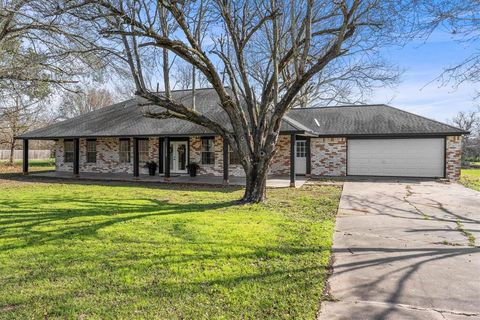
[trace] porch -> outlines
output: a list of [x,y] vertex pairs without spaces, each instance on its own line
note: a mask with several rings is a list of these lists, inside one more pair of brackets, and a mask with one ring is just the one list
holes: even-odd
[[[127,173],[98,173],[84,172],[80,175],[75,175],[71,172],[51,171],[46,172],[33,172],[29,175],[33,177],[78,180],[111,181],[137,182],[160,183],[191,184],[214,185],[223,185],[224,183],[223,177],[202,175],[202,176],[191,177],[187,175],[172,175],[171,174],[167,182],[164,176],[157,175],[153,176],[145,175],[140,174],[137,178]],[[290,176],[274,175],[267,178],[267,187],[272,188],[282,188],[291,186]],[[245,177],[229,177],[229,185],[240,186],[245,186]],[[295,187],[300,188],[309,179],[304,176],[296,176]]]
[[[63,138],[56,139],[55,156],[56,172],[46,173],[46,177],[54,178],[100,180],[186,183],[236,185],[245,185],[245,181],[243,169],[226,143],[218,136],[181,136],[176,137],[129,137]],[[308,177],[311,173],[310,137],[293,134],[281,135],[277,144],[277,152],[272,160],[267,187],[295,187],[302,186],[305,181],[304,176]],[[23,161],[23,173],[28,175],[28,151],[29,139],[23,139],[24,152]],[[199,170],[197,177],[193,178],[188,176],[188,164],[196,163]],[[147,161],[157,164],[154,176],[148,176],[145,165]]]

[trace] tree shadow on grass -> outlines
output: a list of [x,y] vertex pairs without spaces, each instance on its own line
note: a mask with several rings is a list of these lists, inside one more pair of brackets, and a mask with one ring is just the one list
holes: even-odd
[[[53,198],[44,198],[40,201],[55,204],[55,200],[63,203],[76,204],[71,208],[38,208],[29,200],[0,200],[0,207],[12,208],[16,210],[9,212],[0,212],[0,239],[28,239],[22,244],[8,244],[0,247],[1,251],[20,248],[41,244],[59,239],[87,236],[95,236],[99,230],[120,223],[156,216],[176,215],[188,213],[201,213],[206,211],[229,207],[235,205],[235,201],[223,201],[204,203],[171,203],[167,200],[161,200],[141,198],[132,200],[143,203],[131,203],[96,200],[71,196],[63,196],[59,199]],[[37,227],[47,226],[54,225],[56,230],[50,231],[37,229]],[[82,220],[72,220],[80,217]]]

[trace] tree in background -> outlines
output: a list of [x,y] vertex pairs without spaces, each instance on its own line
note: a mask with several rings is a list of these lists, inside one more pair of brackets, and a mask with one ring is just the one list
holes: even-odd
[[477,111],[460,112],[452,119],[451,123],[455,126],[464,130],[470,132],[470,135],[464,136],[463,140],[462,157],[463,160],[474,159],[480,159],[480,113],[477,109]]
[[192,72],[192,66],[187,63],[177,63],[172,73],[171,74],[174,81],[173,89],[178,89],[185,90],[193,88],[193,80],[192,75],[195,73],[196,79],[196,83],[195,85],[199,88],[204,88],[209,86],[208,80],[201,74],[197,72]]
[[78,90],[74,92],[68,91],[63,94],[56,113],[56,119],[63,120],[71,118],[105,107],[114,103],[114,96],[108,89],[92,87],[88,87],[86,88],[78,88]]
[[[49,2],[54,11],[65,13],[75,21],[75,30],[65,24],[64,30],[102,38],[92,39],[97,48],[101,47],[114,58],[127,64],[136,87],[136,92],[147,104],[165,107],[165,112],[148,114],[157,118],[173,117],[186,120],[206,127],[222,137],[238,155],[246,175],[246,187],[242,202],[259,202],[265,198],[267,171],[274,155],[282,121],[289,109],[302,104],[302,90],[315,82],[323,88],[320,92],[334,100],[340,95],[333,89],[337,86],[343,89],[357,87],[348,91],[363,93],[376,86],[388,84],[396,79],[396,73],[379,59],[378,50],[382,45],[390,44],[405,33],[398,32],[400,27],[409,23],[400,23],[407,5],[401,1],[360,0],[320,1],[307,0],[299,1],[256,0],[232,1],[153,1],[127,0],[123,1],[103,0],[94,1],[66,0]],[[219,107],[230,120],[225,123],[218,123],[197,110],[172,99],[168,94],[160,95],[148,84],[151,77],[150,61],[165,49],[203,74],[219,97]],[[168,34],[163,33],[158,13],[165,9],[173,19],[178,31]],[[205,41],[199,41],[195,31],[200,19],[209,19],[208,28],[204,32]],[[200,10],[206,10],[205,15],[199,15]]]
[[44,102],[45,96],[29,96],[18,92],[15,96],[3,100],[0,104],[0,145],[6,145],[10,153],[8,164],[13,165],[14,163],[14,151],[17,146],[17,141],[15,137],[44,124],[47,120],[42,103]]

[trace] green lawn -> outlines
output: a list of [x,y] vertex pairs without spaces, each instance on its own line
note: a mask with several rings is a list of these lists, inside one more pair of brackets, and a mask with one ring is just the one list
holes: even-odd
[[480,169],[463,169],[461,170],[461,174],[460,183],[461,183],[467,187],[480,191]]
[[222,319],[314,319],[324,287],[329,259],[335,215],[341,188],[322,186],[306,186],[300,189],[273,189],[268,191],[269,199],[265,204],[240,206],[233,202],[242,195],[242,190],[236,189],[179,186],[163,187],[124,185],[84,185],[10,182],[0,179],[0,319],[7,319]]

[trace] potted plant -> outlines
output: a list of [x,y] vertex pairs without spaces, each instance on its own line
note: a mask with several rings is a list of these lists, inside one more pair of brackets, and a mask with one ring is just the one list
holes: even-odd
[[197,174],[197,170],[201,167],[196,163],[192,162],[187,165],[187,169],[191,177],[195,177]]
[[149,172],[150,177],[151,176],[154,176],[156,173],[157,166],[156,162],[152,161],[148,161],[147,163],[146,161],[145,167],[148,168]]

